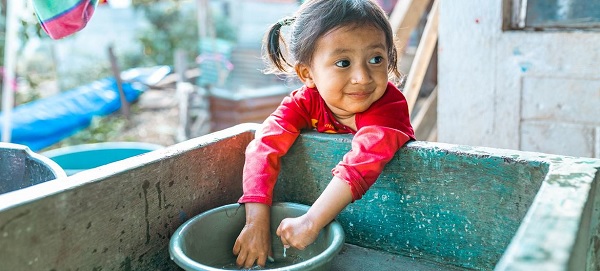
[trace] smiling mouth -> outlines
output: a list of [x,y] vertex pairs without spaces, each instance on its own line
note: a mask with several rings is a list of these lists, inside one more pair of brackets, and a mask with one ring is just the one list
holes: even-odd
[[362,98],[370,96],[373,93],[371,92],[354,92],[352,93],[348,93],[347,95],[351,97],[360,98]]

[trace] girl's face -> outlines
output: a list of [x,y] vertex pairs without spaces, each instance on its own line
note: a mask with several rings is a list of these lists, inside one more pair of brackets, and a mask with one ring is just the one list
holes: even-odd
[[346,26],[335,29],[320,37],[317,41],[310,65],[300,63],[296,65],[296,71],[301,81],[308,87],[317,88],[324,101],[339,121],[353,117],[357,113],[365,111],[376,101],[382,97],[387,87],[388,77],[388,50],[384,33],[376,27],[365,25]]

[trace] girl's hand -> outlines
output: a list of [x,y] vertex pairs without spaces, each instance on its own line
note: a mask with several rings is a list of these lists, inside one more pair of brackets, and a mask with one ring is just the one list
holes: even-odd
[[290,246],[302,250],[315,241],[321,229],[322,228],[315,228],[315,224],[309,219],[307,215],[305,215],[295,218],[289,218],[283,219],[278,228],[276,234],[281,238],[282,244],[286,247]]
[[338,215],[352,200],[352,193],[348,184],[337,177],[333,177],[331,181],[320,196],[309,209],[307,213],[297,218],[287,218],[281,221],[276,233],[281,239],[284,247],[289,246],[302,250],[315,241],[320,231]]
[[272,254],[271,247],[270,222],[270,207],[267,205],[256,203],[245,203],[246,213],[246,224],[237,238],[233,248],[233,254],[237,256],[236,264],[241,267],[249,269],[253,267],[255,263],[261,267],[265,266],[268,256]]

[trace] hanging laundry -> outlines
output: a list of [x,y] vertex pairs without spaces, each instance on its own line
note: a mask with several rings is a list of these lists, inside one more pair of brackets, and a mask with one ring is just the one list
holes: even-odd
[[46,33],[53,39],[61,39],[83,29],[91,18],[98,3],[98,0],[64,0],[58,1],[36,0],[32,0],[36,15]]

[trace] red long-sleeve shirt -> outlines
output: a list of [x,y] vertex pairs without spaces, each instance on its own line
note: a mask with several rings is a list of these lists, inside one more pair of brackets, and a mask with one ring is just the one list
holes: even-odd
[[353,133],[352,148],[332,170],[332,174],[350,185],[354,201],[360,199],[375,181],[385,166],[392,158],[396,152],[400,148],[409,140],[414,138],[414,132],[410,122],[407,103],[405,97],[392,83],[388,83],[386,91],[383,96],[365,111],[355,115],[357,131],[353,130],[337,121],[316,89],[303,87],[292,92],[264,122],[261,128],[256,133],[255,139],[251,141],[246,150],[246,157],[243,173],[243,195],[238,202],[243,203],[254,202],[272,205],[272,194],[280,169],[280,157],[285,155],[300,133],[302,129],[315,129],[319,132],[326,133]]

